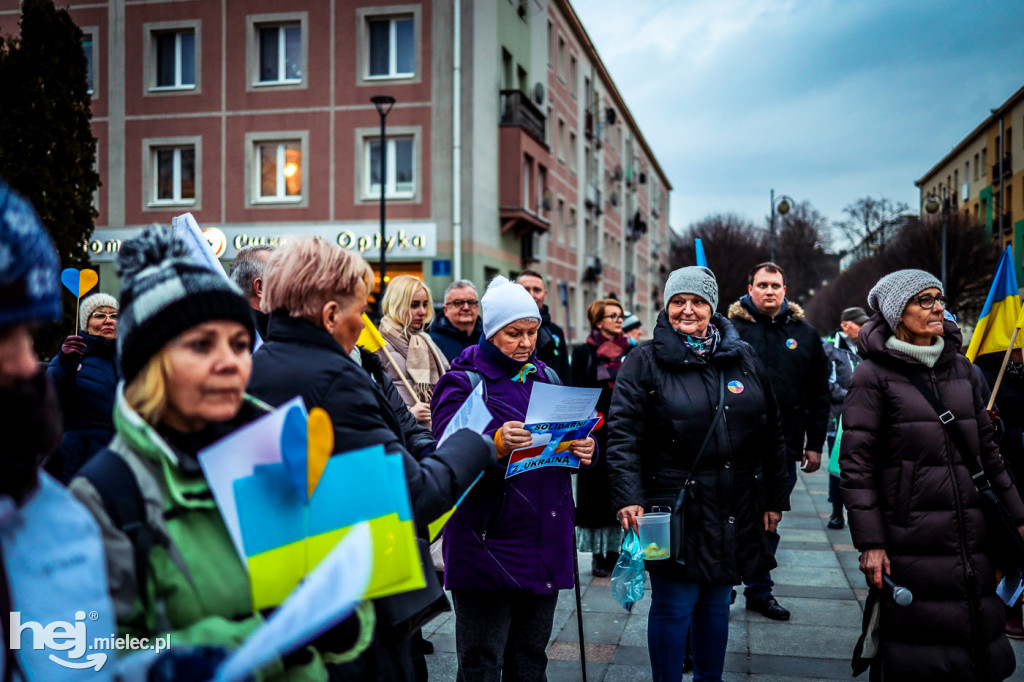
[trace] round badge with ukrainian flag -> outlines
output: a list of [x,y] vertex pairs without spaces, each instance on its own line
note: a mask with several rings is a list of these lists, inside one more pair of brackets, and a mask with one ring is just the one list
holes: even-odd
[[785,344],[788,349],[793,350],[797,348],[798,344],[796,340],[792,338],[786,340]]
[[727,387],[730,392],[737,395],[742,393],[745,389],[743,385],[740,381],[735,380],[728,382]]

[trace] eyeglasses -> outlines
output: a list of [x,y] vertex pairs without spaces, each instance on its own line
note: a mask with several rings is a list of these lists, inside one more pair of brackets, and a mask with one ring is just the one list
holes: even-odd
[[461,300],[457,299],[449,302],[446,305],[452,306],[457,309],[461,309],[462,307],[467,306],[470,308],[475,308],[479,305],[479,301],[475,299],[471,299]]
[[109,318],[111,320],[116,322],[118,319],[118,313],[109,313],[95,312],[90,315],[90,319],[100,321],[104,321]]
[[936,296],[929,294],[924,294],[922,295],[913,296],[909,299],[912,301],[916,301],[921,308],[926,309],[931,309],[937,301],[939,303],[945,308],[947,301],[947,297],[942,295]]
[[624,315],[620,314],[610,314],[605,316],[604,314],[603,319],[609,319],[613,321],[617,321],[625,319]]

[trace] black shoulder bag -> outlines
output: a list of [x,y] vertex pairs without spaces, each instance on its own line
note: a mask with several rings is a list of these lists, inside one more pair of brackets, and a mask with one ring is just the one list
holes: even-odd
[[725,387],[725,376],[723,371],[718,372],[719,379],[718,404],[708,432],[705,437],[695,457],[690,471],[675,501],[671,514],[671,558],[677,563],[685,566],[686,562],[683,544],[685,533],[685,506],[688,489],[692,482],[693,476],[703,455],[706,451],[720,421],[724,413]]
[[918,373],[910,373],[907,377],[929,403],[938,416],[940,422],[960,454],[981,499],[981,506],[990,535],[989,552],[996,568],[1008,572],[1024,565],[1024,542],[1019,533],[1016,523],[993,489],[988,477],[981,465],[979,457],[972,452],[961,430],[956,424],[954,415],[941,404],[935,394]]

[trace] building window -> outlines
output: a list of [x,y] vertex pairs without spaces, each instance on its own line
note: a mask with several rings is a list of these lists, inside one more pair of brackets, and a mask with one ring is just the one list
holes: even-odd
[[142,210],[164,210],[170,207],[187,206],[197,210],[201,208],[201,136],[150,138],[143,139],[142,159],[143,199]]
[[411,16],[382,19],[372,19],[367,22],[369,56],[368,57],[368,78],[407,78],[415,75],[415,43],[414,20]]
[[564,84],[566,81],[566,41],[559,35],[558,42],[558,77]]
[[574,207],[570,207],[569,214],[569,220],[566,231],[567,233],[568,246],[572,249],[576,249],[577,221],[577,209]]
[[[414,140],[413,135],[388,137],[386,145],[386,163],[385,196],[391,198],[412,198],[416,191]],[[365,178],[365,195],[370,198],[379,197],[381,189],[380,137],[365,140],[366,173]]]
[[195,33],[191,30],[185,31],[163,32],[154,33],[153,38],[155,45],[155,87],[172,89],[177,88],[192,88],[196,85],[195,72]]
[[191,204],[195,198],[196,152],[193,145],[179,147],[161,148],[152,148],[153,180],[153,198],[151,204]]
[[298,84],[302,79],[302,51],[301,28],[298,24],[277,26],[267,26],[258,28],[259,52],[259,83]]
[[87,64],[86,79],[88,93],[92,94],[94,90],[94,83],[93,79],[94,69],[94,40],[92,34],[83,34],[82,45]]
[[261,143],[257,145],[258,172],[258,187],[257,196],[259,200],[281,202],[301,200],[303,183],[301,142],[297,140],[284,141]]
[[565,136],[566,130],[565,125],[565,121],[559,118],[555,153],[556,151],[556,156],[560,162],[565,163],[566,140]]
[[974,181],[978,181],[979,177],[979,166],[980,168],[979,159],[979,154],[976,153],[974,156],[974,178],[973,176]]
[[575,132],[570,132],[569,137],[569,164],[570,170],[575,174],[577,170],[577,137]]
[[981,150],[981,172],[982,178],[986,178],[988,173],[987,154],[987,146]]
[[554,28],[550,19],[547,23],[547,63],[550,70],[553,66],[553,61],[552,57],[554,52]]
[[565,245],[566,241],[566,233],[567,229],[565,211],[565,200],[559,197],[557,204],[557,210],[556,217],[557,223],[555,227],[558,238],[558,243],[561,245]]
[[578,93],[577,84],[577,74],[578,70],[576,57],[573,54],[570,58],[569,83],[570,92],[573,97],[576,97]]
[[[537,177],[537,195],[536,199],[537,209],[537,215],[543,217],[545,211],[550,211],[550,199],[546,199],[547,181],[547,172],[544,166],[538,164]],[[544,205],[547,200],[547,206]]]
[[523,208],[528,211],[532,210],[530,198],[531,179],[533,162],[532,158],[527,155],[524,158],[522,172],[523,176],[522,195]]

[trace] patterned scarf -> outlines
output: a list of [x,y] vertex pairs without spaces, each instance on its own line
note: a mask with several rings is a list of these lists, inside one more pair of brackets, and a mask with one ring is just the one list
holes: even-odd
[[622,334],[612,339],[608,339],[598,329],[594,329],[585,341],[590,345],[596,347],[596,353],[599,364],[596,373],[597,381],[608,381],[610,387],[613,384],[625,356],[631,349],[628,337]]
[[677,332],[688,347],[700,360],[707,361],[713,355],[721,339],[719,331],[713,324],[709,323],[705,337],[696,337],[681,332]]
[[449,369],[449,364],[427,334],[422,332],[413,333],[405,330],[396,321],[389,317],[383,317],[379,330],[394,350],[392,356],[398,364],[404,359],[404,367],[400,367],[412,383],[416,393],[413,397],[420,402],[430,403],[435,385]]

